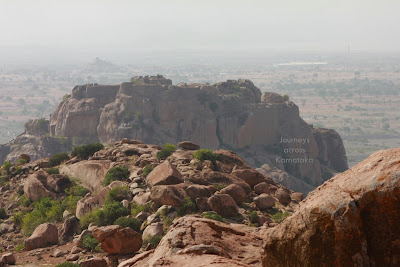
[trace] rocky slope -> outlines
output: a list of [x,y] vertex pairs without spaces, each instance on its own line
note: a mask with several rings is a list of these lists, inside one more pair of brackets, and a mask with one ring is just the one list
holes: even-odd
[[[192,259],[201,264],[220,266],[261,266],[261,257],[253,252],[262,249],[262,232],[274,226],[296,209],[303,196],[277,184],[269,177],[263,175],[252,168],[233,152],[225,150],[214,150],[210,159],[197,159],[199,146],[187,141],[180,143],[181,148],[174,151],[164,159],[159,156],[162,149],[159,145],[148,145],[136,140],[124,139],[97,152],[86,161],[74,156],[51,170],[48,158],[1,168],[0,207],[6,210],[1,225],[0,247],[3,251],[12,252],[17,264],[37,262],[56,263],[67,261],[78,262],[83,266],[136,266],[161,266],[167,263],[173,266],[188,266]],[[102,184],[110,170],[125,168],[130,173],[125,179],[112,181],[109,185]],[[102,252],[94,252],[85,247],[85,237],[90,234],[99,241]],[[116,225],[116,216],[125,220],[131,220],[140,224],[132,228]],[[78,184],[89,190],[79,195],[72,194]],[[40,206],[44,198],[54,200]],[[152,240],[163,237],[159,245]],[[92,219],[103,210],[105,215]],[[86,265],[85,261],[93,261],[95,265]],[[110,198],[116,194],[117,198],[110,202]],[[19,156],[29,161],[27,155]],[[45,212],[38,215],[38,209]]]
[[[25,133],[9,143],[0,147],[0,162],[7,160],[16,160],[19,154],[24,153],[29,155],[34,159],[50,156],[56,152],[70,151],[74,145],[99,141],[105,144],[110,144],[123,138],[137,139],[149,143],[162,145],[168,142],[174,144],[182,140],[191,140],[205,148],[214,149],[221,148],[234,150],[253,167],[262,167],[264,172],[293,190],[306,193],[331,177],[333,172],[345,171],[348,167],[344,147],[340,136],[333,130],[314,128],[300,119],[298,106],[275,93],[262,93],[250,80],[230,80],[212,85],[194,84],[184,84],[172,85],[172,81],[159,76],[149,77],[134,77],[131,82],[118,85],[104,85],[92,84],[74,87],[70,97],[63,100],[51,116],[47,129],[41,130],[45,125],[38,125],[37,120],[26,125]],[[276,168],[283,172],[273,175],[268,171]]]
[[[302,193],[294,192],[274,182],[272,178],[256,171],[233,152],[225,150],[216,150],[200,158],[199,147],[191,142],[180,142],[181,148],[159,158],[163,149],[157,145],[148,145],[136,140],[124,139],[97,152],[87,160],[82,160],[78,157],[68,159],[56,167],[62,174],[55,174],[55,169],[49,169],[49,159],[5,166],[1,169],[0,190],[0,207],[5,209],[0,212],[0,247],[3,251],[0,264],[55,264],[67,261],[77,263],[81,266],[223,266],[384,266],[398,266],[400,258],[398,221],[400,217],[400,148],[378,152],[351,169],[334,177],[309,194],[304,201]],[[41,206],[45,219],[36,222],[31,234],[24,234],[38,209],[38,203],[43,203],[43,197],[54,201]],[[129,172],[119,180],[113,180],[108,186],[102,183],[116,167],[125,168]],[[82,191],[80,184],[89,189],[80,193],[72,193]],[[121,220],[134,222],[134,224],[121,224]],[[30,160],[25,154],[19,157]],[[71,208],[75,209],[75,214],[70,212]]]

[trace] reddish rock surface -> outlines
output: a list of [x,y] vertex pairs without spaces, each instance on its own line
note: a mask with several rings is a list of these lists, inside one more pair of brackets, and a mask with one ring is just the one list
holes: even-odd
[[93,230],[92,233],[93,237],[97,239],[101,243],[100,247],[109,254],[113,255],[114,254],[120,255],[129,254],[133,253],[137,251],[141,248],[143,241],[141,235],[129,227],[123,228],[120,226],[114,225],[110,225],[112,226],[99,227]]
[[181,174],[174,165],[173,165],[167,160],[166,160],[161,164],[159,165],[150,172],[146,178],[146,181],[149,186],[166,185],[178,184],[183,182],[183,179]]
[[259,252],[262,245],[262,239],[251,232],[249,227],[241,225],[231,225],[213,220],[195,217],[186,216],[177,220],[173,225],[171,229],[161,241],[155,250],[142,253],[124,262],[120,263],[119,267],[138,266],[144,267],[155,266],[213,266],[226,267],[230,266],[234,267],[239,266],[261,266]]
[[399,225],[400,215],[400,148],[377,152],[351,169],[334,177],[309,194],[307,198],[301,202],[299,209],[282,223],[267,232],[265,236],[265,243],[263,257],[263,266],[394,266],[398,266],[400,262],[400,229]]
[[58,242],[58,232],[57,227],[53,224],[46,223],[42,224],[37,227],[29,238],[25,240],[25,250],[31,250],[33,249],[45,247],[59,243]]

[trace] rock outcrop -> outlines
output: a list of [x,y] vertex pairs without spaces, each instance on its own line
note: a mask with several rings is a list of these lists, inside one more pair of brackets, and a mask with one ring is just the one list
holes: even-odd
[[174,222],[170,231],[163,238],[155,250],[139,254],[133,258],[121,263],[118,267],[128,267],[139,266],[143,267],[154,266],[165,266],[167,263],[170,266],[261,266],[260,258],[257,254],[262,245],[262,239],[249,231],[246,226],[231,225],[213,220],[195,217],[183,217]]
[[299,209],[278,226],[268,231],[265,237],[265,241],[262,266],[398,266],[400,262],[400,228],[398,224],[400,217],[400,148],[377,152],[344,173],[338,175],[326,182],[308,195],[306,199],[300,203]]
[[[198,149],[197,145],[208,149],[227,148],[235,150],[253,167],[259,167],[264,164],[281,169],[291,175],[288,179],[296,178],[306,184],[301,188],[297,187],[292,189],[306,193],[322,183],[329,175],[328,170],[341,171],[347,169],[347,162],[341,138],[334,130],[314,129],[299,117],[299,108],[292,102],[275,93],[263,93],[248,79],[230,80],[212,85],[193,84],[189,85],[184,84],[172,85],[172,81],[161,76],[153,77],[134,77],[132,81],[118,85],[105,85],[91,84],[75,87],[70,97],[63,100],[52,115],[49,122],[31,122],[26,125],[26,132],[5,146],[0,148],[0,162],[6,160],[15,160],[19,154],[25,153],[31,156],[33,160],[62,151],[69,151],[73,144],[99,141],[105,144],[110,144],[123,138],[138,139],[147,143],[160,144],[171,143],[176,144],[182,140],[190,140],[194,142],[184,142],[179,145],[187,149]],[[48,136],[44,135],[43,128],[48,126]],[[38,131],[37,124],[42,126]]]

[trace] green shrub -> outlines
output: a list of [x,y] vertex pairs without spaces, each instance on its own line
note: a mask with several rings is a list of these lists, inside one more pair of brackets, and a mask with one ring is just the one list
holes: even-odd
[[138,219],[134,218],[119,217],[114,223],[114,225],[119,225],[122,227],[128,227],[138,232],[140,231],[141,223]]
[[282,95],[284,101],[289,101],[289,96],[287,94],[283,94],[285,95]]
[[149,203],[143,206],[135,204],[136,203],[132,203],[131,214],[132,216],[136,216],[141,212],[150,212],[151,210],[151,203]]
[[71,154],[73,157],[77,156],[81,159],[83,160],[87,159],[91,156],[96,152],[104,148],[104,146],[100,143],[92,143],[94,144],[81,145],[74,148]]
[[87,249],[91,251],[96,251],[97,248],[99,244],[99,241],[95,238],[94,238],[92,234],[88,234],[83,237],[82,246],[82,248]]
[[173,222],[173,219],[170,217],[165,217],[163,220],[163,228],[165,233],[172,224]]
[[7,216],[6,212],[4,208],[0,208],[0,219],[6,219],[7,217]]
[[22,228],[26,236],[31,235],[35,228],[39,225],[43,223],[48,222],[61,221],[63,213],[63,208],[59,201],[56,201],[49,198],[43,198],[36,202],[35,203],[34,208],[32,212],[26,214],[22,221]]
[[22,165],[27,163],[29,162],[25,159],[21,158],[19,159],[18,159],[16,163]]
[[105,200],[105,203],[108,203],[113,201],[117,201],[119,202],[130,197],[131,193],[128,186],[117,186],[109,191],[107,196]]
[[105,186],[109,185],[112,181],[117,181],[115,180],[123,181],[127,180],[129,177],[130,173],[127,167],[126,166],[120,167],[116,166],[108,170],[107,174],[106,174],[102,184]]
[[80,267],[81,265],[69,262],[66,262],[56,265],[56,267]]
[[3,164],[2,169],[5,170],[6,174],[10,174],[10,168],[14,165],[9,161],[5,161]]
[[154,236],[148,239],[145,239],[144,242],[143,241],[145,248],[148,244],[152,244],[150,245],[154,248],[157,247],[157,246],[160,242],[163,237],[164,236],[157,235],[155,236]]
[[153,170],[153,166],[150,164],[149,164],[145,166],[143,170],[142,174],[144,177],[148,177],[146,176]]
[[127,208],[123,207],[122,203],[113,201],[115,202],[110,202],[105,204],[102,209],[98,209],[86,215],[81,218],[81,225],[83,229],[87,228],[90,223],[93,223],[98,226],[104,226],[113,224],[118,218],[129,215],[130,211]]
[[12,218],[12,221],[18,225],[22,225],[22,223],[24,216],[25,215],[23,211],[18,211],[20,212],[15,213]]
[[167,158],[177,149],[176,146],[169,143],[168,143],[164,145],[163,149],[157,152],[157,157],[160,161],[160,159],[165,159]]
[[7,175],[3,175],[5,176],[0,176],[0,185],[2,185],[6,184],[9,180],[9,176]]
[[203,149],[196,151],[194,154],[194,158],[201,161],[208,160],[212,161],[214,163],[218,160],[220,159],[219,155],[218,155],[207,149]]
[[25,195],[21,195],[18,200],[17,202],[19,206],[29,207],[32,202],[32,201],[28,199]]
[[252,223],[258,223],[259,219],[259,217],[256,211],[252,211],[251,213],[250,211],[248,212],[249,220]]
[[226,187],[228,186],[225,184],[217,183],[216,183],[212,184],[212,185],[219,190],[221,190]]
[[272,215],[271,217],[275,222],[279,223],[286,219],[286,218],[290,216],[290,213],[287,211],[286,210],[283,214],[281,211],[278,211],[278,212]]
[[183,216],[191,212],[194,212],[197,208],[196,204],[192,201],[190,197],[186,197],[182,205],[177,211],[177,215],[179,216]]
[[77,184],[74,184],[73,186],[66,189],[65,192],[68,195],[84,197],[89,191],[89,190],[82,186]]
[[69,157],[67,153],[60,153],[53,155],[49,160],[49,165],[52,167],[57,166],[64,162],[65,161],[69,160]]
[[45,171],[50,175],[56,174],[60,174],[59,169],[54,167],[50,167],[52,168],[47,168]]
[[203,218],[206,218],[216,220],[221,222],[225,222],[225,219],[221,216],[217,214],[210,212],[204,212],[202,215]]
[[20,243],[16,246],[15,250],[17,253],[23,250],[24,248],[24,242],[21,243]]

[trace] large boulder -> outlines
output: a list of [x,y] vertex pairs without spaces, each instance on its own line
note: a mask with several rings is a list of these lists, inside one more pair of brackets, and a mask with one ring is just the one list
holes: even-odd
[[163,238],[155,250],[142,253],[129,260],[120,263],[119,267],[160,266],[182,266],[186,267],[195,266],[217,266],[221,267],[252,266],[260,266],[261,264],[259,255],[257,253],[260,249],[262,245],[262,239],[254,234],[250,227],[240,225],[231,225],[221,222],[209,219],[187,216],[176,220],[169,231]]
[[70,241],[74,236],[74,235],[79,233],[80,231],[80,227],[78,219],[74,216],[71,217],[67,219],[66,219],[60,232],[60,236],[59,238],[62,243],[65,243]]
[[58,243],[58,232],[57,227],[53,224],[47,223],[43,223],[45,224],[42,224],[37,227],[29,238],[25,240],[25,250],[30,250],[49,246],[54,245]]
[[400,218],[400,173],[400,148],[377,152],[351,169],[334,177],[312,192],[302,201],[298,210],[278,226],[268,231],[265,237],[265,243],[263,257],[263,266],[398,266],[400,262],[400,228],[398,223]]
[[208,203],[212,210],[216,212],[220,215],[226,217],[232,217],[237,215],[238,213],[238,206],[237,206],[235,201],[234,200],[230,195],[226,194],[214,194],[213,196],[208,199]]
[[221,194],[227,194],[231,196],[238,205],[245,201],[245,197],[246,199],[246,194],[242,187],[239,186],[235,184],[232,184],[226,187],[221,190],[220,191]]
[[97,239],[101,243],[100,247],[109,254],[114,255],[120,255],[129,254],[133,253],[137,251],[141,248],[143,241],[141,235],[129,227],[123,228],[117,225],[112,225],[110,226],[98,227],[92,231],[93,237]]
[[55,197],[55,192],[54,192],[48,188],[47,183],[47,177],[49,176],[46,171],[40,170],[28,176],[27,180],[25,181],[24,188],[24,193],[27,198],[33,201],[38,201],[40,198],[45,197]]
[[262,182],[264,182],[264,176],[260,173],[257,171],[253,169],[237,169],[232,172],[232,176],[233,175],[241,179],[247,183],[252,187]]
[[167,160],[166,160],[161,164],[159,165],[150,172],[146,178],[146,182],[149,186],[166,185],[178,184],[183,182],[183,179],[181,174],[174,165],[173,165]]
[[275,205],[276,201],[275,198],[274,198],[268,194],[264,193],[263,193],[258,196],[254,198],[254,201],[258,209],[259,208],[261,210],[271,208]]
[[180,207],[183,203],[185,199],[187,196],[185,189],[186,189],[186,185],[182,184],[177,184],[179,185],[160,185],[152,187],[150,196],[152,201],[158,205],[160,206],[165,205],[169,205],[175,207]]
[[200,146],[192,142],[188,141],[183,141],[178,143],[178,146],[184,149],[191,150],[197,150],[201,147]]

